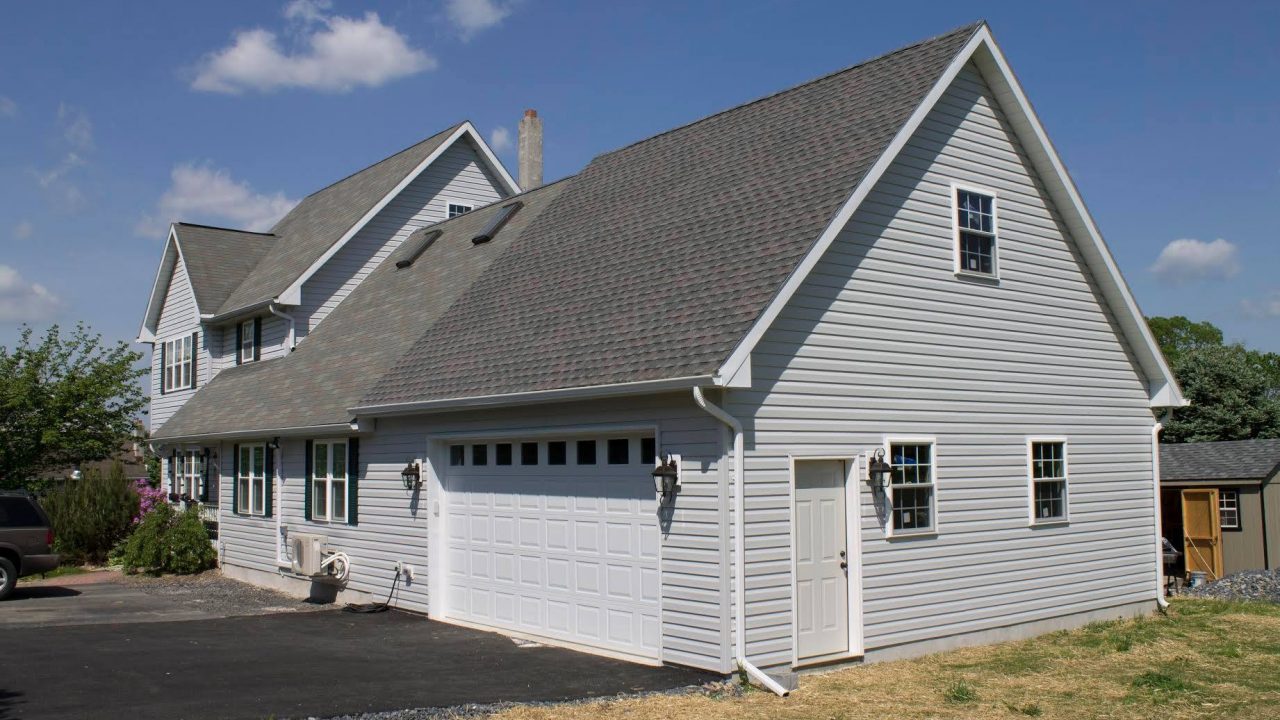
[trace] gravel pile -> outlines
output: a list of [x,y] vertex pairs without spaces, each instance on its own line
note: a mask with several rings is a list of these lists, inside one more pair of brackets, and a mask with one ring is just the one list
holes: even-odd
[[[443,708],[422,708],[338,716],[324,720],[469,720],[488,717],[502,711],[517,707],[564,707],[604,701],[631,699],[644,697],[692,695],[698,694],[716,697],[736,696],[745,690],[737,681],[724,680],[676,689],[565,701],[552,701],[517,703],[473,704]],[[318,720],[313,716],[306,720]]]
[[221,575],[215,569],[194,575],[153,577],[144,575],[125,575],[121,582],[149,594],[174,599],[216,615],[227,616],[334,609],[334,605],[311,603],[275,591],[234,580]]
[[1261,570],[1252,570],[1229,575],[1223,578],[1186,591],[1184,595],[1188,597],[1228,600],[1248,600],[1280,603],[1280,570],[1267,571]]

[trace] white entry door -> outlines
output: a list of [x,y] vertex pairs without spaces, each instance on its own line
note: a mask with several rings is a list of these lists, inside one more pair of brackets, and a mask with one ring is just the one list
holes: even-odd
[[849,653],[849,594],[844,462],[837,460],[796,460],[795,465],[795,508],[794,513],[797,657],[802,662],[814,662],[841,656]]
[[445,476],[447,556],[447,616],[458,620],[649,660],[660,659],[658,503],[653,484],[654,439],[638,435],[608,435],[589,437],[506,439],[460,443],[449,446]]

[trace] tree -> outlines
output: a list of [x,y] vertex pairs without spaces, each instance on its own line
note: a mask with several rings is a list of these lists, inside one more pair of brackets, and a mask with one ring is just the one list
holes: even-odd
[[147,402],[136,380],[147,373],[135,367],[142,356],[121,341],[112,347],[104,344],[100,335],[93,335],[82,323],[66,338],[55,324],[38,345],[32,343],[33,331],[25,327],[15,348],[0,347],[0,487],[19,487],[41,472],[112,457],[135,431],[134,420]]
[[1280,355],[1252,350],[1239,343],[1224,344],[1221,330],[1209,322],[1194,322],[1181,316],[1171,318],[1153,317],[1148,322],[1186,397],[1191,403],[1190,407],[1176,409],[1170,421],[1165,424],[1163,440],[1167,442],[1196,442],[1280,437]]

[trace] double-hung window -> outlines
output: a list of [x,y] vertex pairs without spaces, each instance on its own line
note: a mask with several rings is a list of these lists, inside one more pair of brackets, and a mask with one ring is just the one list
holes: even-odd
[[175,457],[176,467],[176,483],[175,492],[191,499],[198,499],[200,495],[200,486],[204,470],[204,456],[201,450],[188,450],[180,453]]
[[194,388],[194,363],[193,346],[194,334],[189,334],[172,340],[165,341],[162,346],[163,361],[162,376],[162,392],[169,392],[178,390]]
[[257,319],[250,319],[240,324],[238,335],[239,341],[239,362],[244,363],[255,361],[256,339],[255,327],[257,323]]
[[269,480],[266,471],[266,445],[240,445],[237,466],[237,512],[242,514],[257,515],[266,515],[266,484]]
[[1068,517],[1068,476],[1067,443],[1061,439],[1031,439],[1029,443],[1029,469],[1031,488],[1031,522],[1035,524],[1066,521]]
[[347,491],[348,446],[346,440],[316,441],[312,444],[313,459],[312,460],[311,519],[321,521],[345,522],[347,518]]
[[1239,496],[1237,489],[1219,489],[1219,503],[1220,529],[1240,530]]
[[470,212],[474,209],[473,205],[454,202],[449,202],[447,205],[447,218],[453,218]]
[[889,446],[890,463],[892,470],[889,483],[890,529],[892,535],[930,533],[936,530],[936,504],[934,443],[930,440],[915,441],[890,441]]
[[996,198],[994,192],[984,192],[957,187],[954,191],[955,211],[957,272],[961,274],[996,277],[998,267]]

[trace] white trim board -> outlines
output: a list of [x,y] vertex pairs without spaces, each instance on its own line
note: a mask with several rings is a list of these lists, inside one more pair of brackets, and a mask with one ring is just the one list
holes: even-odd
[[1144,317],[1063,164],[985,23],[978,28],[850,195],[743,339],[715,374],[717,378],[733,378],[775,320],[858,209],[966,64],[974,61],[993,92],[1067,226],[1069,238],[1079,248],[1147,381],[1151,407],[1180,407],[1188,404],[1150,331]]

